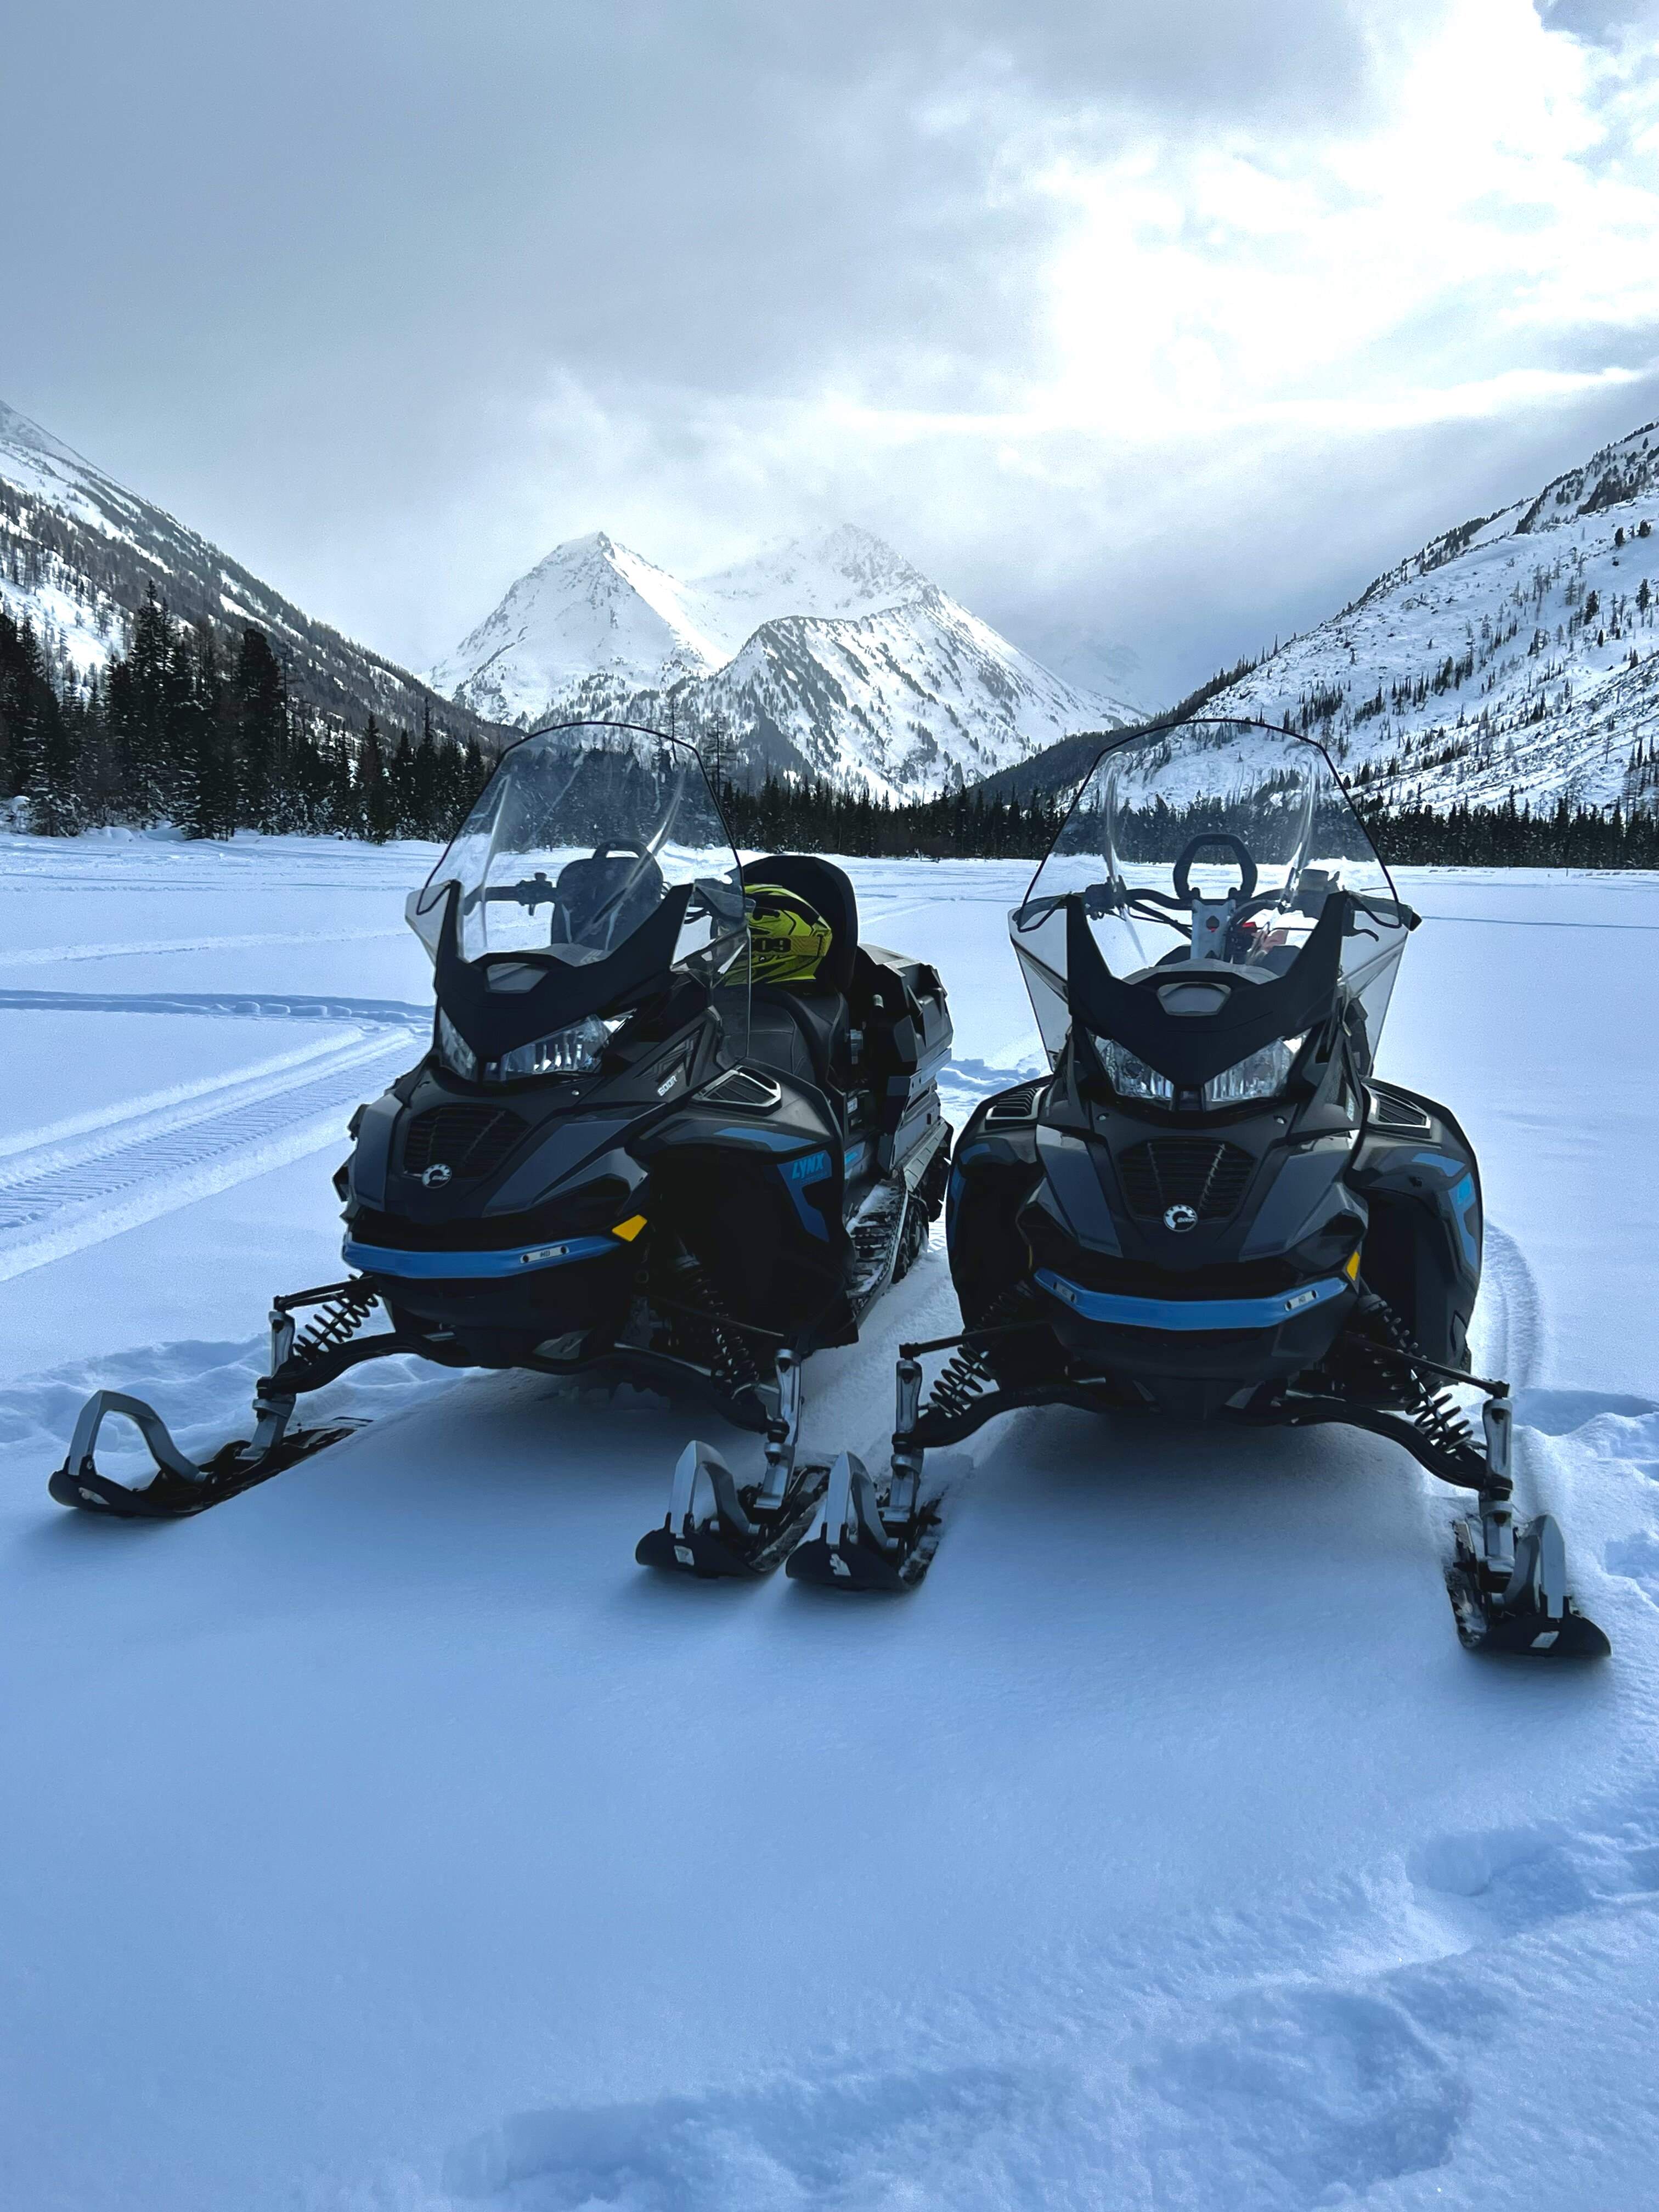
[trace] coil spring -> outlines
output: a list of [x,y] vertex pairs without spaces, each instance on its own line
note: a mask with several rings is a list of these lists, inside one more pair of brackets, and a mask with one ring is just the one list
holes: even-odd
[[677,1286],[685,1304],[697,1307],[696,1317],[674,1316],[671,1326],[677,1335],[691,1334],[707,1340],[701,1346],[713,1377],[732,1390],[757,1385],[761,1378],[755,1360],[716,1284],[700,1262],[688,1255],[676,1265]]
[[[985,1353],[964,1344],[953,1352],[931,1388],[924,1412],[952,1419],[961,1414],[996,1381]],[[981,1317],[979,1326],[984,1328],[1012,1319],[1018,1302],[1013,1293],[1004,1293]]]
[[[1370,1318],[1381,1324],[1392,1348],[1407,1365],[1416,1398],[1410,1415],[1419,1431],[1436,1449],[1455,1456],[1473,1446],[1472,1432],[1449,1387],[1432,1392],[1418,1370],[1416,1360],[1427,1357],[1393,1308],[1375,1293]],[[1372,1356],[1379,1371],[1393,1367],[1393,1364]]]
[[357,1334],[378,1302],[377,1292],[359,1286],[327,1303],[295,1337],[289,1357],[302,1362],[313,1360],[343,1344]]

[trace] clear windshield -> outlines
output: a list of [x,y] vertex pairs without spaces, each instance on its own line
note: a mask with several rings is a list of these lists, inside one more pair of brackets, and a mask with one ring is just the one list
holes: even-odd
[[1113,975],[1136,981],[1154,967],[1191,969],[1219,962],[1261,977],[1285,974],[1309,939],[1332,890],[1350,891],[1361,903],[1340,954],[1343,977],[1360,996],[1374,1054],[1410,919],[1326,754],[1316,743],[1271,726],[1237,720],[1200,720],[1139,734],[1105,751],[1082,787],[1009,926],[1047,1049],[1056,1059],[1067,1031],[1066,898],[1081,892],[1090,928]]
[[423,888],[408,901],[407,918],[434,959],[451,886],[458,891],[459,951],[469,962],[490,955],[536,954],[574,967],[598,963],[617,951],[681,885],[692,885],[672,963],[716,988],[743,960],[747,935],[738,861],[695,747],[665,735],[611,724],[589,722],[533,734],[511,746]]

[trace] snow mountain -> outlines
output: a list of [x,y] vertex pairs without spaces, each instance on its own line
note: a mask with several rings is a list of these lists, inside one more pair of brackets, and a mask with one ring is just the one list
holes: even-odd
[[1512,792],[1519,806],[1653,805],[1659,801],[1659,423],[1649,423],[1494,514],[1462,522],[1373,581],[1357,600],[1315,629],[1292,640],[1211,700],[1202,711],[1279,720],[1321,738],[1352,786],[1392,805],[1502,806]]
[[744,768],[818,775],[840,786],[897,798],[918,797],[976,780],[1028,757],[1073,731],[1122,726],[1136,712],[1115,698],[1065,682],[968,611],[878,537],[843,524],[686,583],[599,532],[564,543],[512,586],[499,605],[429,675],[434,688],[485,718],[520,726],[590,714],[664,723],[702,741],[724,734]]
[[384,722],[417,729],[429,708],[436,729],[463,738],[479,732],[477,718],[437,696],[408,672],[311,617],[208,540],[116,480],[30,419],[0,402],[0,607],[18,622],[30,621],[59,680],[93,678],[124,644],[125,627],[150,589],[164,599],[173,616],[210,627],[231,652],[246,626],[260,628],[287,668],[291,693],[297,702],[359,727],[371,711]]

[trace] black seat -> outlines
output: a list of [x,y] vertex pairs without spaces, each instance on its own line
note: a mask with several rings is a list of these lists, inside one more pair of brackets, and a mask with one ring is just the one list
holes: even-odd
[[815,981],[799,984],[755,986],[751,994],[750,1058],[825,1089],[845,1089],[848,1068],[848,995],[858,949],[858,920],[854,889],[844,872],[826,860],[809,855],[775,854],[745,864],[741,873],[745,885],[771,885],[796,893],[822,915],[831,929],[831,941]]
[[664,893],[664,878],[654,859],[635,847],[605,845],[586,858],[571,860],[562,868],[554,888],[555,902],[550,931],[551,943],[579,945],[605,953],[616,948],[657,909]]

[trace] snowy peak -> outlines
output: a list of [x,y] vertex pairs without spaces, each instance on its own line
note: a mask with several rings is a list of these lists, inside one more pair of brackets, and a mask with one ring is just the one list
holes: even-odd
[[513,586],[501,604],[431,674],[434,687],[489,717],[520,725],[587,714],[672,718],[681,732],[730,736],[745,768],[808,774],[896,796],[936,791],[1012,764],[1071,732],[1119,726],[1133,713],[1110,697],[1065,683],[957,605],[881,538],[851,524],[781,542],[713,574],[684,583],[599,532],[561,545]]
[[549,702],[574,684],[592,676],[622,685],[654,685],[709,672],[731,657],[724,627],[695,591],[599,531],[562,544],[514,584],[497,607],[431,673],[434,689],[461,699],[489,719],[518,723],[540,717]]
[[822,532],[782,542],[740,563],[700,580],[698,589],[747,622],[746,634],[762,623],[787,617],[855,617],[884,611],[935,589],[925,576],[884,541],[854,525],[843,524]]
[[1652,806],[1659,796],[1659,424],[1650,423],[1605,447],[1528,497],[1450,528],[1376,580],[1342,613],[1282,647],[1206,709],[1279,720],[1320,738],[1357,790],[1388,805],[1520,805]]

